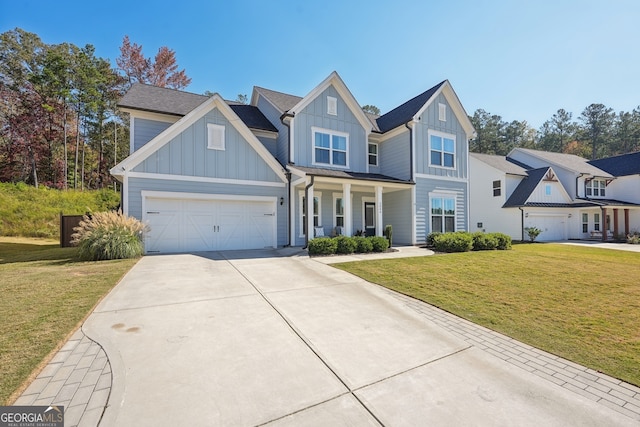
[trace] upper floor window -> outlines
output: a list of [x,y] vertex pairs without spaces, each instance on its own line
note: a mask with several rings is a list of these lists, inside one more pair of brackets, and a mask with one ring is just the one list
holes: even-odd
[[327,114],[332,115],[337,115],[337,98],[329,96],[327,96]]
[[551,184],[545,184],[545,196],[551,196],[552,194],[552,188]]
[[455,136],[441,133],[429,133],[429,162],[431,166],[437,166],[449,168],[455,168]]
[[207,148],[215,150],[225,150],[225,126],[209,123],[207,123]]
[[587,182],[586,187],[586,196],[603,197],[605,196],[606,181],[602,179],[594,179]]
[[369,143],[368,146],[368,164],[371,166],[378,166],[378,144],[373,143]]
[[314,143],[313,160],[313,164],[323,164],[348,167],[348,150],[349,134],[315,128],[312,128],[313,138]]
[[493,181],[493,196],[496,197],[500,196],[501,194],[501,182],[500,180],[497,180]]
[[447,108],[446,104],[439,103],[438,106],[439,110],[439,120],[442,121],[446,121],[446,116]]

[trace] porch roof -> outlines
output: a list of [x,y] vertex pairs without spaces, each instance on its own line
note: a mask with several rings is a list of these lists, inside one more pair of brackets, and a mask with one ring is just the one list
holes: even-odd
[[369,173],[363,173],[339,170],[298,166],[289,165],[288,168],[294,172],[299,171],[304,173],[304,175],[311,176],[333,178],[355,180],[365,181],[382,182],[399,184],[416,185],[412,180],[403,180],[392,177],[386,175]]

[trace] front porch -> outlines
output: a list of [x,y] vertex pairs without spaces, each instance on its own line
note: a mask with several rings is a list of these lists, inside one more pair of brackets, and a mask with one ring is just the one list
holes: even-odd
[[620,241],[624,240],[630,233],[640,230],[640,206],[635,204],[625,202],[610,200],[590,200],[591,203],[597,204],[597,208],[588,209],[582,208],[580,214],[582,236],[580,236],[583,240],[602,241],[600,242]]
[[[290,190],[290,240],[294,246],[306,246],[308,239],[321,236],[346,235],[382,236],[385,225],[393,225],[394,241],[400,244],[413,244],[411,197],[413,183],[375,174],[356,173],[315,168],[289,167],[293,175]],[[312,213],[312,220],[307,220],[307,211]]]

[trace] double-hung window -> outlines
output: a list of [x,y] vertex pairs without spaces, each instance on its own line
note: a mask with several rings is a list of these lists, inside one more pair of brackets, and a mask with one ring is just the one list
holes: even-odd
[[493,196],[496,197],[500,196],[501,194],[501,180],[494,180],[493,183]]
[[312,128],[314,145],[313,160],[313,164],[322,164],[345,167],[348,167],[348,152],[349,134],[317,128]]
[[[315,191],[313,201],[313,227],[318,227],[322,225],[321,212],[321,193]],[[306,199],[302,190],[299,195],[300,207],[300,216],[302,227],[300,231],[300,236],[302,237],[306,234],[307,226],[306,203]]]
[[429,165],[448,168],[455,168],[455,148],[456,144],[454,135],[441,133],[431,132],[429,134]]
[[433,197],[430,199],[431,207],[430,211],[431,213],[431,232],[455,232],[456,212],[456,200],[452,197]]
[[600,197],[604,197],[605,193],[606,181],[601,179],[594,179],[587,182],[586,187],[586,195],[589,196]]
[[339,196],[334,196],[334,226],[339,227],[344,227],[344,205],[342,195],[337,195]]
[[368,146],[368,164],[371,166],[378,166],[378,144],[374,143],[369,143]]

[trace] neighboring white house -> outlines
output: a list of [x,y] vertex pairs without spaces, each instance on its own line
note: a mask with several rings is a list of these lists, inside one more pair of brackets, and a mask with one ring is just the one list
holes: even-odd
[[470,153],[470,231],[503,232],[518,240],[526,240],[525,227],[536,227],[542,230],[537,240],[546,241],[595,238],[605,240],[613,237],[621,237],[640,228],[640,158],[638,153],[590,162],[578,156],[520,148],[516,148],[506,156],[500,156]]

